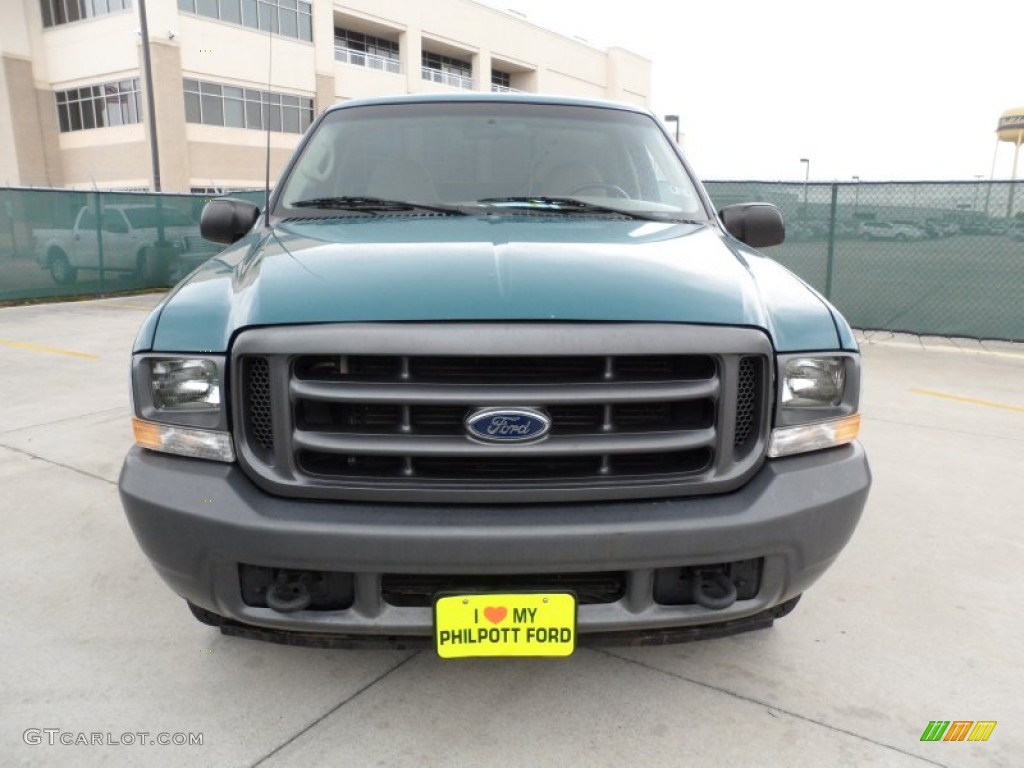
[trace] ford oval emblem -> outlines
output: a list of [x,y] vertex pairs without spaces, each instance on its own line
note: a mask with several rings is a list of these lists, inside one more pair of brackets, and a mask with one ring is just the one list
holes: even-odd
[[465,424],[468,435],[473,439],[493,443],[527,442],[539,440],[548,434],[551,426],[551,419],[541,410],[522,408],[491,408],[473,412],[466,417]]

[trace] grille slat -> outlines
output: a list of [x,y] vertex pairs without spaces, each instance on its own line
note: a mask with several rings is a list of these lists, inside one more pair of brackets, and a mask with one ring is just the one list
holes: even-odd
[[[245,331],[237,343],[242,374],[236,392],[244,430],[240,437],[242,465],[278,489],[313,498],[471,502],[638,498],[730,490],[754,470],[764,455],[769,347],[761,334],[745,329],[716,329],[644,324],[502,324],[494,326],[465,324],[321,326],[296,333],[294,347],[283,328]],[[468,437],[466,420],[481,408],[535,408],[551,419],[550,433],[535,442],[490,444]],[[612,346],[636,351],[629,354],[595,353]],[[495,355],[465,354],[473,348],[495,350]],[[705,353],[709,338],[719,340],[714,354]],[[506,353],[530,347],[530,357]],[[336,349],[353,350],[351,355],[323,352]],[[277,462],[264,458],[269,449]]]
[[630,402],[657,402],[715,396],[719,388],[717,376],[704,380],[688,382],[640,383],[585,383],[572,386],[560,385],[447,385],[412,383],[318,382],[293,379],[290,386],[292,400],[304,399],[321,401],[421,405],[435,405],[497,402],[509,406],[572,404]]
[[[320,401],[298,401],[296,408],[296,427],[301,431],[311,431],[327,433],[372,434],[465,435],[465,419],[478,408],[470,404],[437,406],[433,405],[405,406],[371,403],[332,403]],[[551,434],[556,436],[576,434],[661,432],[680,429],[697,429],[713,427],[714,403],[709,397],[698,400],[648,403],[557,405],[545,408],[552,421]]]
[[307,381],[376,382],[401,379],[421,383],[458,384],[470,383],[531,384],[552,383],[556,384],[596,382],[612,380],[633,382],[654,381],[689,381],[711,379],[716,371],[715,361],[708,355],[626,355],[614,357],[572,356],[545,359],[541,366],[536,357],[456,356],[405,357],[324,355],[320,356],[305,356],[295,364],[296,379]]
[[705,448],[714,444],[715,430],[709,429],[639,434],[578,435],[565,437],[553,437],[533,444],[502,444],[482,445],[459,436],[354,435],[296,431],[293,437],[293,444],[302,451],[342,454],[386,456],[390,455],[429,456],[434,455],[457,456],[556,456],[568,454],[598,454],[644,453]]

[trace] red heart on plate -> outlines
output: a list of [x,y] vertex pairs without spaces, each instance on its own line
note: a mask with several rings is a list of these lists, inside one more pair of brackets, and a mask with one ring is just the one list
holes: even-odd
[[506,618],[508,612],[506,607],[486,607],[483,611],[485,618],[493,624],[498,624]]

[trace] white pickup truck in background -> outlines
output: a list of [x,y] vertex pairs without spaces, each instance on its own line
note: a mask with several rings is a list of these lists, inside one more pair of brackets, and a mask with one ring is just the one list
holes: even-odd
[[[206,258],[214,252],[198,238],[198,224],[184,213],[167,205],[161,205],[159,212],[153,204],[104,205],[98,221],[94,208],[85,205],[78,211],[72,229],[36,229],[33,233],[35,256],[41,266],[49,271],[57,284],[70,284],[76,281],[79,270],[113,272],[131,275],[148,284],[166,283],[171,274],[178,271],[177,264],[183,254],[199,243]],[[163,224],[163,245],[158,244],[159,235],[158,222]]]

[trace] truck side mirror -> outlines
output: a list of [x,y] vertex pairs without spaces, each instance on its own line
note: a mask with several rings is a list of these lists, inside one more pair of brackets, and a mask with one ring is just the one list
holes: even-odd
[[203,208],[200,221],[200,233],[204,239],[221,244],[232,244],[246,235],[259,218],[260,210],[256,205],[242,200],[230,198],[222,198],[210,201]]
[[785,227],[782,215],[777,207],[768,203],[747,203],[725,207],[718,213],[721,221],[727,231],[734,237],[752,247],[766,247],[782,243],[785,238]]

